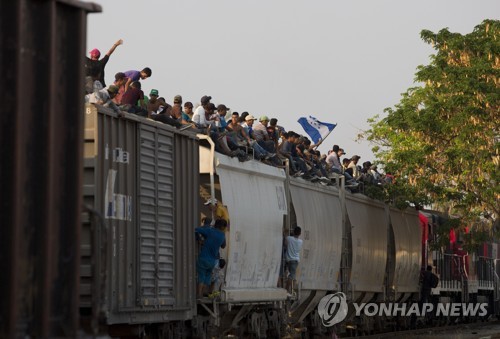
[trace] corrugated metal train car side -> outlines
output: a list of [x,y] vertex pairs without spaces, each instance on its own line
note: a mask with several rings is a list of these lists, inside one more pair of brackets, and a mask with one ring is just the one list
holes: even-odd
[[88,12],[100,11],[100,7],[94,4],[68,0],[18,1],[0,1],[0,65],[3,78],[0,85],[2,96],[2,112],[0,120],[0,153],[2,157],[0,168],[0,273],[0,338],[24,337],[75,337],[78,329],[78,280],[81,196],[83,104],[83,66],[86,36],[86,16]]
[[171,127],[130,115],[118,119],[115,113],[103,108],[86,105],[85,145],[84,200],[90,210],[84,224],[82,240],[81,310],[88,316],[95,332],[98,318],[104,316],[106,325],[121,324],[146,324],[191,319],[196,309],[195,288],[195,241],[193,233],[199,218],[198,196],[199,192],[199,161],[198,140],[194,134],[187,132],[179,132]]

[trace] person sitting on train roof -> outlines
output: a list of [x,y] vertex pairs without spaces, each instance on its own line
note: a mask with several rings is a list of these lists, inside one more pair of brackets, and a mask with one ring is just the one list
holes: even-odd
[[[215,113],[215,106],[212,102],[206,106],[206,114],[209,124],[209,129],[208,131],[212,140],[214,141],[215,145],[215,150],[220,153],[222,153],[231,157],[241,155],[237,150],[238,146],[231,141],[227,136],[225,131],[226,125],[225,119],[221,118],[219,112],[224,115],[226,114],[227,108],[225,105],[219,105]],[[247,160],[245,159],[241,158],[241,160]]]
[[343,165],[343,163],[341,159],[342,156],[346,155],[346,154],[343,148],[339,148],[339,151],[337,153],[339,160]]
[[208,127],[209,123],[207,120],[206,115],[206,110],[212,98],[211,96],[206,96],[206,95],[201,98],[201,105],[196,108],[193,115],[192,120],[196,125],[199,128],[204,128]]
[[245,121],[246,117],[250,114],[246,111],[242,113],[239,118],[239,124],[243,127],[245,125]]
[[307,171],[307,169],[304,162],[300,160],[297,156],[296,144],[295,143],[298,136],[294,131],[290,131],[284,134],[285,138],[283,142],[280,150],[280,154],[289,160],[289,164],[291,171],[292,175],[296,176],[300,176],[304,175]]
[[101,105],[105,107],[108,107],[112,109],[116,112],[120,112],[118,107],[112,100],[114,96],[118,93],[118,86],[112,85],[107,88],[100,90],[91,94],[86,95],[85,100],[87,101],[85,102]]
[[93,81],[97,80],[101,83],[103,87],[106,87],[105,78],[105,67],[110,57],[115,50],[119,45],[123,44],[123,39],[117,40],[110,49],[102,59],[99,59],[101,54],[99,50],[95,48],[89,52],[90,58],[86,57],[85,62],[85,75],[91,77]]
[[342,169],[338,154],[339,149],[340,149],[338,145],[333,145],[332,149],[329,153],[326,159],[326,163],[327,163],[329,167],[329,171],[333,173],[342,174]]
[[306,137],[301,135],[298,139],[298,142],[296,148],[298,156],[305,164],[307,169],[307,173],[303,178],[307,180],[318,181],[322,176],[320,172],[319,174],[317,169],[313,161],[313,157],[311,152],[312,150],[311,141]]
[[185,129],[189,128],[194,126],[191,122],[185,119],[182,113],[182,105],[183,101],[181,95],[176,95],[174,98],[171,113],[170,113],[172,118],[175,119],[182,124]]
[[171,110],[171,106],[167,103],[166,106],[160,105],[159,110],[157,114],[151,114],[151,119],[173,126],[177,128],[181,129],[185,126],[190,126],[188,125],[182,125],[180,122],[173,118],[170,114]]
[[123,72],[119,72],[115,74],[115,80],[113,84],[113,85],[117,86],[119,90],[117,94],[113,99],[113,101],[118,105],[122,104],[121,103],[121,99],[125,90],[125,84],[128,79]]
[[253,126],[255,119],[253,115],[248,115],[245,119],[245,123],[243,127],[248,137],[247,142],[249,139],[249,146],[251,146],[254,152],[254,157],[259,160],[267,160],[271,158],[275,157],[276,153],[271,153],[267,151],[254,139],[253,134]]
[[370,168],[369,173],[373,176],[375,183],[379,184],[382,178],[382,175],[378,172],[378,168],[376,164],[373,164]]
[[365,161],[364,163],[363,161],[362,167],[360,171],[360,175],[358,179],[358,181],[360,181],[366,184],[375,184],[374,178],[373,177],[370,172],[370,168],[372,165],[370,161]]
[[215,107],[214,113],[210,114],[209,121],[212,121],[211,125],[212,129],[219,130],[217,131],[223,132],[226,128],[227,127],[227,123],[225,118],[229,109],[228,107],[223,104],[219,104],[216,108],[214,104],[213,106]]
[[277,124],[278,123],[278,119],[274,118],[272,118],[269,123],[270,126],[274,127],[277,131],[278,138],[283,132],[284,134],[286,131],[283,127]]
[[265,114],[259,118],[259,122],[253,127],[253,136],[256,141],[267,151],[272,153],[276,153],[275,141],[270,140],[269,135],[267,129],[269,123],[269,119]]
[[[148,117],[152,118],[151,117],[152,115],[157,114],[161,111],[164,110],[169,115],[172,108],[171,104],[166,103],[164,99],[163,98],[159,98],[159,91],[156,89],[152,89],[150,92],[150,97],[149,101],[147,105]],[[162,107],[162,109],[159,108]]]
[[229,132],[227,135],[231,137],[233,142],[241,146],[244,146],[247,142],[249,145],[251,141],[244,128],[243,128],[239,122],[239,113],[237,112],[233,112],[231,117],[231,121],[228,124],[226,128]]
[[183,119],[190,123],[192,122],[193,110],[193,104],[189,101],[184,104],[184,109],[181,114],[182,114]]
[[352,177],[355,179],[356,179],[360,178],[361,174],[361,173],[357,165],[358,162],[360,158],[360,156],[356,155],[354,155],[351,159],[350,163],[348,167],[353,169],[353,173]]
[[353,174],[353,169],[348,167],[350,163],[351,162],[349,158],[346,158],[342,159],[342,165],[344,173],[348,173],[351,177]]
[[313,174],[321,179],[326,180],[327,178],[327,173],[326,168],[322,162],[320,160],[321,155],[320,151],[316,150],[309,150],[308,152],[310,155],[310,161],[313,168]]
[[277,152],[279,144],[280,138],[279,129],[278,131],[277,124],[278,120],[275,118],[271,118],[269,124],[266,128],[266,130],[268,134],[269,140],[273,141],[274,145],[274,148]]
[[[141,88],[141,83],[138,81],[134,81],[128,90],[124,93],[122,98],[121,103],[120,109],[127,112],[136,114],[147,118],[147,111],[146,106],[144,102],[144,94]],[[139,105],[136,104],[139,103]]]
[[212,271],[216,263],[220,256],[219,253],[219,249],[226,247],[225,235],[224,231],[228,223],[223,219],[220,219],[215,221],[214,227],[197,227],[194,232],[201,235],[205,238],[197,260],[197,271],[198,279],[197,294],[198,298],[203,298],[206,288],[210,286]]

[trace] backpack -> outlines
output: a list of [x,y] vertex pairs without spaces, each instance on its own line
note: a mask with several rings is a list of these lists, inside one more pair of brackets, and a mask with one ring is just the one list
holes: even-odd
[[436,288],[437,287],[439,283],[439,279],[437,275],[433,273],[432,272],[431,279],[431,286],[432,288]]

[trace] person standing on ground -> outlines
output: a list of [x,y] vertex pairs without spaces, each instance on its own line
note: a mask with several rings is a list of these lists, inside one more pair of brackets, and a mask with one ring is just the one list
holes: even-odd
[[291,292],[292,284],[296,279],[296,272],[300,259],[300,254],[303,244],[303,240],[299,238],[301,234],[301,228],[298,226],[296,226],[293,231],[293,236],[288,236],[285,238],[286,254],[285,252],[286,268],[288,269],[289,275],[287,281],[286,287],[289,292]]
[[435,279],[435,275],[432,271],[432,266],[428,265],[426,269],[426,270],[421,272],[420,282],[421,286],[421,304],[430,302],[431,289],[433,288],[434,281],[437,277],[437,275]]

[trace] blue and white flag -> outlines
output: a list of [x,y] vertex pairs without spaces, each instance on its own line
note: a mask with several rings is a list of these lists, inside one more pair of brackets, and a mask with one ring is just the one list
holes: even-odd
[[298,121],[301,125],[307,134],[311,137],[312,141],[316,144],[321,140],[324,140],[329,134],[336,126],[336,124],[326,123],[318,121],[315,117],[310,116],[308,117],[301,117]]

